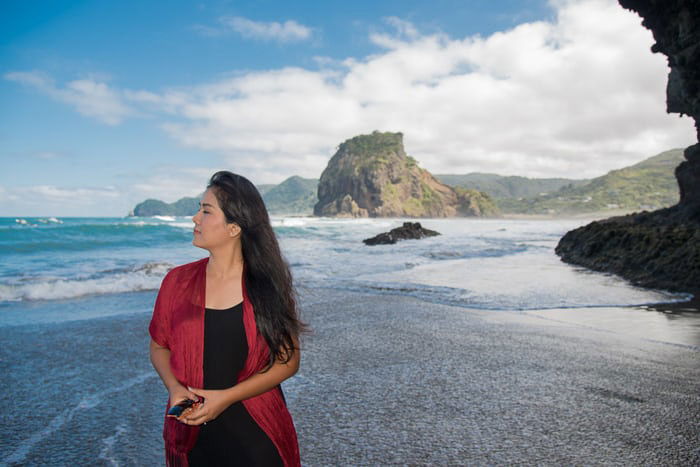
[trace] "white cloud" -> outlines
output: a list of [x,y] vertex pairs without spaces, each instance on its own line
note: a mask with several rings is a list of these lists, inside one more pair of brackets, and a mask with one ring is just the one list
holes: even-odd
[[116,125],[133,112],[125,104],[118,92],[93,77],[71,81],[62,88],[58,87],[50,77],[38,72],[9,72],[3,76],[8,80],[15,81],[35,88],[56,100],[63,102],[72,106],[80,113],[87,116],[94,117],[106,124]]
[[[413,25],[397,18],[386,19],[394,33],[374,33],[369,38],[382,49],[373,55],[340,61],[317,59],[317,71],[297,67],[242,73],[198,86],[161,91],[111,91],[137,106],[161,113],[163,129],[183,145],[219,153],[227,168],[250,177],[256,183],[278,182],[293,174],[318,178],[338,144],[350,137],[375,130],[404,132],[407,151],[432,173],[465,173],[474,171],[541,177],[591,178],[673,147],[689,145],[695,140],[692,120],[665,114],[666,57],[648,51],[654,40],[637,15],[623,9],[613,0],[551,1],[557,17],[551,21],[530,22],[487,36],[450,37],[444,34],[422,35]],[[23,81],[40,88],[47,85],[39,75],[26,74]]]
[[3,212],[8,216],[84,216],[88,213],[100,213],[97,215],[105,215],[105,206],[113,206],[122,196],[121,190],[113,186],[95,187],[64,187],[49,185],[35,185],[37,186],[0,187],[0,200],[4,201],[3,206]]
[[193,197],[197,196],[203,192],[210,177],[218,170],[223,170],[225,169],[199,168],[160,167],[155,169],[155,173],[130,187],[131,191],[137,193],[134,204],[149,198],[153,198],[167,202],[173,202],[183,197]]
[[149,198],[153,198],[169,202],[175,201],[185,196],[197,196],[205,190],[209,177],[219,169],[207,168],[186,168],[170,166],[150,167],[147,177],[141,174],[133,175],[137,180],[120,186],[76,187],[45,185],[10,187],[0,186],[0,201],[3,201],[3,213],[7,216],[82,216],[88,215],[109,216],[122,216],[127,214],[136,204]]
[[[282,23],[278,22],[263,22],[255,21],[242,17],[225,17],[220,19],[220,22],[246,38],[265,40],[272,40],[282,42],[299,41],[311,38],[312,34],[312,29],[293,20],[288,20]],[[212,30],[210,28],[202,30],[207,34],[212,35]]]
[[419,34],[418,31],[413,24],[400,18],[393,16],[384,18],[385,22],[390,25],[394,27],[398,35],[409,38],[413,38],[418,37]]
[[317,59],[320,71],[292,68],[248,73],[186,90],[161,94],[159,105],[183,119],[162,125],[168,133],[185,145],[221,153],[229,163],[261,179],[279,181],[292,174],[318,178],[337,144],[351,136],[376,130],[404,132],[407,150],[433,173],[462,173],[477,171],[534,176],[593,177],[673,147],[691,144],[695,136],[691,120],[665,114],[665,86],[667,71],[665,56],[651,54],[652,34],[641,26],[639,17],[610,0],[556,1],[556,20],[526,23],[486,37],[474,36],[457,39],[442,34],[420,35],[411,24],[397,18],[387,19],[397,34],[371,34],[371,40],[385,50],[364,59],[345,59],[340,70],[336,64]]
[[95,199],[102,199],[117,198],[119,194],[114,187],[94,188],[64,188],[48,185],[39,185],[19,190],[28,195],[35,195],[47,199],[52,199],[59,203],[68,202],[75,204],[89,205],[93,203]]

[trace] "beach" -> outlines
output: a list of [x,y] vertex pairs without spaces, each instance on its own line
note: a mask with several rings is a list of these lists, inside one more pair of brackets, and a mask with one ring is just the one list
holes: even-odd
[[[569,322],[532,311],[480,310],[429,302],[401,295],[300,287],[301,316],[314,330],[304,338],[301,370],[282,385],[298,432],[303,465],[492,465],[496,464],[695,465],[700,461],[699,413],[700,345],[639,337],[620,329]],[[2,463],[9,465],[81,465],[163,465],[162,418],[167,395],[148,358],[148,324],[151,310],[144,308],[123,314],[69,321],[34,323],[0,327],[0,360],[11,405],[3,412]],[[142,292],[143,304],[154,298],[154,292]]]

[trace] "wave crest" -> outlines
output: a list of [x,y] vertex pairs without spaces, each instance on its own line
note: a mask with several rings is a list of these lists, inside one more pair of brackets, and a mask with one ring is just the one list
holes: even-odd
[[150,262],[128,269],[118,269],[105,271],[84,279],[57,279],[30,281],[19,284],[0,284],[0,301],[52,300],[67,299],[90,295],[95,295],[152,290],[157,290],[164,276],[174,265],[160,262]]

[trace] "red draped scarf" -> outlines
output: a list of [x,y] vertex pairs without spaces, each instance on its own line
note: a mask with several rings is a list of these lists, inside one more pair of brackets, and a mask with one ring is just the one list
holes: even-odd
[[[152,319],[149,326],[149,332],[154,341],[171,351],[170,363],[173,374],[182,385],[198,388],[203,388],[204,318],[206,283],[206,270],[208,258],[174,268],[164,278],[156,300]],[[285,466],[300,466],[298,443],[293,421],[278,386],[261,394],[241,401],[254,420],[268,436],[276,447]],[[244,367],[238,375],[237,382],[243,381],[266,367],[269,360],[269,349],[264,338],[257,330],[253,306],[246,292],[244,264],[242,284],[243,298],[243,320],[248,346],[248,353]],[[168,466],[188,466],[188,452],[195,446],[200,427],[188,425],[166,416],[164,422],[163,437],[165,441],[166,462]],[[165,414],[171,406],[168,400]]]

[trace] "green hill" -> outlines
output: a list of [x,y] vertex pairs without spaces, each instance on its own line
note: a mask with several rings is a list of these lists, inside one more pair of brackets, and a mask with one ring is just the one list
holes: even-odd
[[272,184],[263,184],[259,185],[255,185],[261,195],[262,196],[266,194],[269,191],[277,186],[278,185]]
[[[305,179],[297,176],[293,176],[278,184],[266,184],[256,185],[264,201],[269,212],[273,214],[312,214],[314,205],[316,201],[316,194],[318,179]],[[184,197],[173,203],[168,203],[154,199],[148,199],[136,205],[133,211],[133,216],[148,217],[157,215],[178,216],[191,216],[195,214],[199,207],[200,196],[196,197]]]
[[677,203],[679,199],[678,185],[674,175],[674,169],[684,158],[682,149],[673,149],[657,155],[631,166],[609,172],[582,185],[569,184],[550,194],[520,199],[504,199],[498,200],[499,207],[506,213],[553,214],[572,214],[610,210],[622,210],[630,212],[642,210],[652,210],[670,206]]
[[157,215],[166,216],[192,216],[198,211],[200,197],[184,197],[173,203],[166,203],[162,201],[154,199],[148,199],[136,205],[133,211],[133,216],[148,217]]
[[269,212],[276,214],[293,214],[312,215],[314,206],[317,201],[317,188],[319,180],[303,178],[298,176],[293,176],[288,178],[279,184],[274,186],[263,194],[263,199]]
[[495,199],[512,198],[525,198],[534,197],[544,193],[552,193],[569,184],[576,186],[588,183],[590,180],[577,180],[561,178],[530,178],[518,176],[506,176],[475,172],[461,175],[438,174],[434,176],[443,183],[456,187],[469,188],[488,193],[490,197]]

